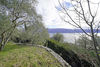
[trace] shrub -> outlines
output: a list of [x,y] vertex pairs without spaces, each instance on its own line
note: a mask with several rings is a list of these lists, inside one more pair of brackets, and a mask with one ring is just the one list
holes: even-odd
[[[86,60],[79,57],[72,49],[69,44],[66,44],[66,45],[58,42],[54,40],[48,40],[46,44],[44,45],[50,48],[60,55],[61,55],[63,59],[64,59],[73,67],[94,67],[94,65],[93,65],[89,62]],[[75,48],[75,47],[74,46],[74,48]]]

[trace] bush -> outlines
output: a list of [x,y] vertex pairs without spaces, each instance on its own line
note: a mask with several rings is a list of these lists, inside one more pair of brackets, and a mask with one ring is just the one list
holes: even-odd
[[[48,40],[46,44],[44,45],[50,48],[60,55],[61,55],[63,59],[64,59],[73,67],[95,67],[93,65],[86,60],[81,58],[80,60],[80,57],[73,51],[72,50],[69,44],[67,44],[65,45],[54,40]],[[75,47],[74,46],[74,48],[75,48]]]
[[64,36],[62,34],[58,33],[57,33],[51,38],[59,42],[63,42],[64,40]]

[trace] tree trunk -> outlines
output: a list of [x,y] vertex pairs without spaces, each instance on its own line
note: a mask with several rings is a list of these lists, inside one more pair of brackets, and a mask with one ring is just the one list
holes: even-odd
[[98,62],[99,67],[100,67],[100,58],[97,47],[98,44],[95,38],[93,28],[91,25],[91,34],[92,36],[91,37],[93,42],[95,53],[96,51],[96,55],[99,63]]
[[2,39],[0,45],[0,51],[2,51],[4,47],[9,40],[11,36],[14,31],[14,30],[16,27],[15,25],[13,29],[12,30],[12,32],[11,30],[8,36],[5,35],[6,32],[1,35]]
[[5,33],[4,31],[1,35],[1,41],[0,46],[0,50],[1,52],[4,46],[5,34]]
[[84,44],[84,48],[87,49],[87,44],[85,39]]
[[5,38],[3,36],[0,44],[0,51],[2,51],[5,45]]
[[4,47],[4,44],[0,43],[0,51],[2,51]]
[[97,43],[94,37],[95,36],[92,36],[93,44],[95,49],[96,55],[98,59],[98,61],[99,63],[98,63],[100,67],[100,57],[97,49]]

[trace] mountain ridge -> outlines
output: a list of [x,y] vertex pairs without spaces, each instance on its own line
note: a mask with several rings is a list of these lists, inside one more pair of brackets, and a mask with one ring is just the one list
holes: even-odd
[[[80,29],[71,29],[59,28],[50,28],[52,29],[48,28],[47,31],[48,29],[48,33],[85,33]],[[91,30],[89,29],[84,29],[85,32],[90,33],[91,33]],[[96,30],[97,29],[94,29],[94,33],[97,33]],[[98,30],[98,33],[100,33],[100,30]]]

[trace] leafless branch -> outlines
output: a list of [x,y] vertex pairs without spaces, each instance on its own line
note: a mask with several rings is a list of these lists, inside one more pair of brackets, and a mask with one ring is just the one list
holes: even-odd
[[85,14],[81,1],[79,3],[82,11],[85,22],[90,26],[89,22],[86,20]]
[[[90,36],[92,35],[90,35],[78,24],[74,21],[65,8],[61,5],[60,1],[58,1],[63,10],[67,13],[66,14],[71,20],[75,25],[73,26],[76,26],[82,30],[86,35]],[[72,23],[68,22],[68,23],[74,25]],[[84,14],[84,10],[82,9],[83,10],[83,14]],[[83,7],[82,6],[82,8],[83,8]],[[64,19],[64,21],[65,21],[65,20]],[[88,23],[88,22],[87,21],[87,23]]]
[[90,14],[93,18],[94,16],[92,14],[92,13],[89,0],[87,0],[89,11]]

